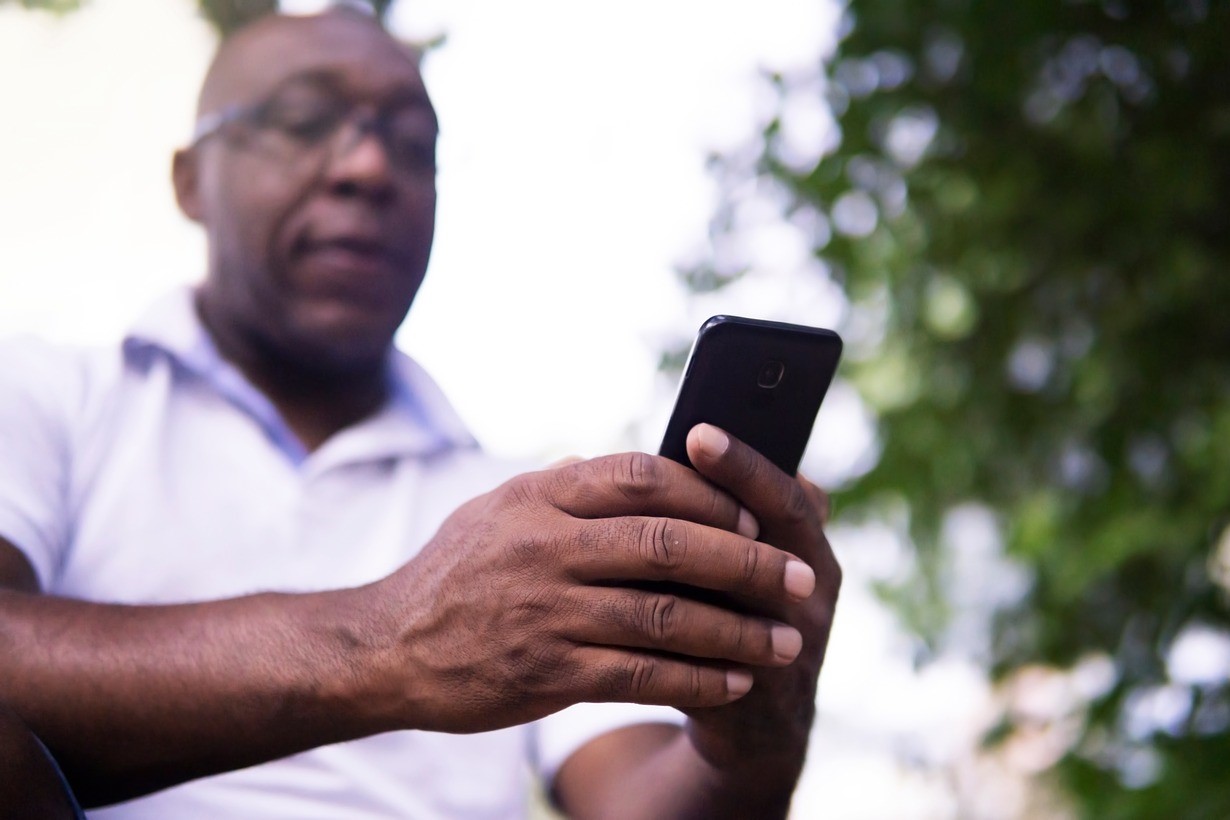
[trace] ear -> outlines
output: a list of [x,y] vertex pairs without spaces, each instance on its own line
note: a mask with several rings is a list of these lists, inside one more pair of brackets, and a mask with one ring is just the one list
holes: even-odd
[[192,221],[200,223],[202,218],[200,191],[199,154],[191,148],[176,150],[173,157],[172,168],[172,180],[177,203],[182,213]]

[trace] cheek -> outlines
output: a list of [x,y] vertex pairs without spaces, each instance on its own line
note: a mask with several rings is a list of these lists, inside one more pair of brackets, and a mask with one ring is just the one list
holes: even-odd
[[429,197],[425,197],[415,210],[413,218],[416,226],[416,232],[420,238],[417,249],[421,257],[421,264],[425,268],[433,244],[435,229],[436,207],[436,198],[434,188]]
[[404,226],[399,238],[405,244],[408,255],[414,258],[420,270],[425,269],[431,250],[434,239],[437,195],[434,184],[416,189],[411,189],[406,193],[399,224]]
[[272,173],[267,164],[233,162],[220,165],[219,171],[210,182],[206,204],[206,228],[214,261],[223,265],[241,269],[269,267],[276,257],[279,229],[297,200],[296,192],[286,183],[285,175]]

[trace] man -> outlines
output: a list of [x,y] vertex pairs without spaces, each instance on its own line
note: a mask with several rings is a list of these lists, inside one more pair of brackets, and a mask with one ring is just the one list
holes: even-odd
[[[505,817],[524,810],[524,763],[537,763],[562,810],[575,817],[768,816],[785,814],[803,759],[840,574],[822,531],[825,498],[713,427],[693,429],[688,450],[700,474],[658,457],[627,453],[515,476],[479,453],[430,380],[391,343],[425,273],[434,225],[436,119],[412,55],[363,15],[338,10],[308,18],[265,17],[224,43],[203,85],[197,139],[174,158],[173,177],[179,205],[208,234],[208,275],[198,291],[174,295],[138,325],[118,352],[71,353],[25,341],[0,347],[0,698],[20,719],[0,726],[6,749],[55,782],[31,732],[51,750],[80,800],[103,817],[264,816]],[[711,590],[723,606],[666,591],[663,581]]]

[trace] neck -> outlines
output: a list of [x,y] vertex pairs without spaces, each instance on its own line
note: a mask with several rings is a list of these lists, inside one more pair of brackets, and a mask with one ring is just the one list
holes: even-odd
[[283,355],[261,340],[247,336],[240,329],[212,321],[207,310],[198,302],[198,312],[221,356],[241,371],[247,380],[271,401],[291,430],[309,452],[314,451],[333,435],[375,413],[388,398],[387,357],[343,367],[323,367],[320,363]]
[[235,362],[251,383],[269,398],[290,428],[309,452],[315,450],[336,433],[361,421],[379,410],[388,397],[387,375],[383,364],[368,371],[321,375],[314,373],[295,372],[282,363],[266,360],[256,360],[247,364]]

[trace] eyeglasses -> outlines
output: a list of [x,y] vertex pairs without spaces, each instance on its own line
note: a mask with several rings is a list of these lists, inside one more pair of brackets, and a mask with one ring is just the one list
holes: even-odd
[[380,108],[357,104],[341,95],[307,83],[295,83],[283,89],[264,101],[253,105],[227,107],[199,118],[192,140],[193,147],[233,127],[241,129],[250,140],[250,145],[275,161],[290,166],[311,165],[318,168],[330,160],[345,156],[370,132],[379,139],[394,169],[404,174],[434,174],[436,169],[436,120],[429,106],[417,100]]

